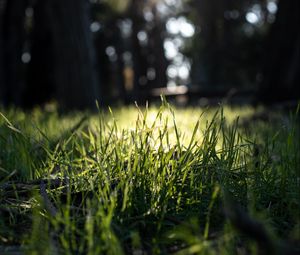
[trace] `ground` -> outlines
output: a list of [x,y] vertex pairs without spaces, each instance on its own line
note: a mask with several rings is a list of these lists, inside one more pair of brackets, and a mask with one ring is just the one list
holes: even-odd
[[125,107],[116,109],[100,110],[98,114],[78,112],[61,115],[52,107],[45,109],[38,108],[30,112],[14,109],[2,111],[0,121],[0,254],[11,254],[225,254],[299,254],[300,204],[299,117],[297,112],[272,112],[262,108],[241,107],[197,108],[178,109],[163,101],[160,107]]

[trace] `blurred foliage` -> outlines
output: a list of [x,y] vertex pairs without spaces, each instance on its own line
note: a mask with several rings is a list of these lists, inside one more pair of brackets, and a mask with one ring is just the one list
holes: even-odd
[[112,8],[115,12],[119,13],[123,13],[127,10],[129,5],[130,5],[131,0],[102,0],[104,1],[99,1],[102,2],[104,4],[106,4]]

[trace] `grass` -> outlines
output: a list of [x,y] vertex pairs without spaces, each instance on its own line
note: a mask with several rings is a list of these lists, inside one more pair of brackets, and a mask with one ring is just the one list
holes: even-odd
[[29,113],[14,109],[4,111],[0,117],[0,254],[64,254],[258,254],[300,254],[300,205],[299,114],[295,113],[288,116],[278,113],[273,114],[272,122],[250,119],[255,110],[247,107],[238,108],[200,109],[195,108],[181,109],[173,108],[164,100],[161,106],[148,108],[126,107],[105,112],[100,109],[98,114],[74,113],[62,116],[55,111],[44,111],[36,109]]

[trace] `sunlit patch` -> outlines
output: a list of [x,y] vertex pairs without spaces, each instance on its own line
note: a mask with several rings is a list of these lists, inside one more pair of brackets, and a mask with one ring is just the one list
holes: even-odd
[[98,32],[101,28],[101,24],[99,22],[95,21],[91,23],[90,28],[91,32],[96,33],[94,32]]
[[31,54],[28,52],[24,52],[21,57],[22,62],[26,64],[30,62],[31,60]]
[[188,92],[188,90],[187,86],[183,85],[179,85],[181,86],[168,86],[168,90],[171,92],[178,94],[184,94]]
[[174,87],[176,87],[176,85],[175,81],[171,80],[172,81],[168,81],[167,86],[168,89]]

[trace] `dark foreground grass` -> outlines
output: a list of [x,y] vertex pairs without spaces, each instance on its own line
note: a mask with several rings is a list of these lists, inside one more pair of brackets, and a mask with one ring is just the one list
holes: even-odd
[[15,110],[7,111],[0,116],[0,254],[196,254],[300,254],[300,201],[299,118],[298,113],[288,116],[277,114],[269,122],[251,119],[237,121],[231,115],[237,111],[240,115],[253,111],[246,108],[233,110],[227,108],[216,110],[190,109],[174,110],[164,101],[160,108],[116,110],[116,114],[99,112],[98,116],[79,113],[61,117],[55,112],[43,112],[36,110],[30,113]]

